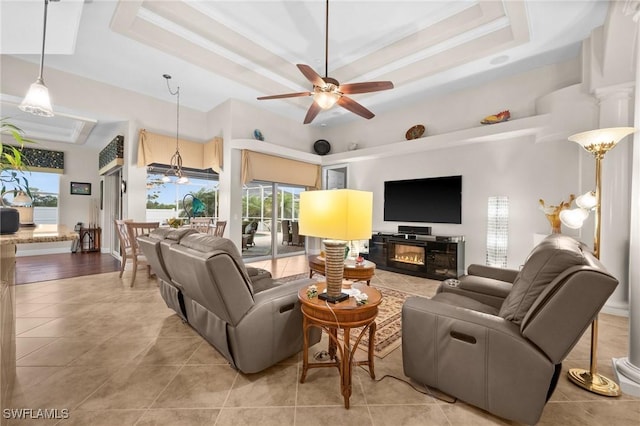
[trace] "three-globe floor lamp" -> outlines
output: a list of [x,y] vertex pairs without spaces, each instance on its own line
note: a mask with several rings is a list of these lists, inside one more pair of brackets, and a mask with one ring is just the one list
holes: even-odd
[[[595,210],[594,256],[600,258],[601,203],[601,178],[602,172],[601,167],[605,154],[614,147],[620,140],[636,131],[631,127],[620,127],[616,128],[606,128],[588,131],[572,135],[568,139],[579,144],[594,156],[596,161],[596,184],[595,193],[587,193],[576,200],[579,208],[571,210],[565,210],[560,213],[560,218],[563,223],[570,228],[577,229],[581,227],[591,209]],[[594,393],[606,396],[620,396],[620,389],[618,384],[597,372],[597,355],[598,317],[592,322],[591,337],[590,369],[571,368],[568,373],[569,379],[575,384]]]

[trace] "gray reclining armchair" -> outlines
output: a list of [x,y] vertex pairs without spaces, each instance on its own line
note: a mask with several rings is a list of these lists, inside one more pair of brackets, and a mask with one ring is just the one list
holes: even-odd
[[[312,284],[314,280],[304,279],[283,283],[273,279],[268,272],[254,268],[246,268],[235,245],[229,239],[198,233],[190,233],[173,240],[154,235],[139,238],[143,252],[151,254],[150,261],[164,264],[166,275],[160,280],[161,292],[164,298],[163,286],[172,295],[170,307],[178,312],[182,310],[186,321],[227,359],[231,366],[245,373],[257,373],[301,351],[303,342],[302,325],[302,315],[297,295],[299,289]],[[311,335],[310,345],[320,341],[320,332]],[[180,301],[178,310],[173,300]]]
[[565,235],[555,234],[549,236],[534,248],[519,272],[471,264],[466,275],[457,282],[443,282],[434,298],[411,297],[405,302],[402,312],[402,341],[404,374],[418,382],[431,386],[501,417],[529,424],[536,423],[555,387],[561,368],[561,363],[594,319],[618,283],[584,245]]

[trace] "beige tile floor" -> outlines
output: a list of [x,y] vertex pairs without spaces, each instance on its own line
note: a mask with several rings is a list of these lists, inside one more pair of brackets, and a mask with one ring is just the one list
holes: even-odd
[[[335,369],[311,369],[304,384],[298,384],[301,366],[299,354],[259,374],[245,375],[232,370],[215,350],[165,306],[154,281],[139,273],[134,289],[129,287],[129,271],[121,278],[112,273],[17,286],[17,381],[12,403],[15,408],[69,409],[70,417],[58,424],[73,425],[323,425],[465,425],[512,424],[460,402],[449,404],[419,393],[404,382],[389,377],[374,382],[363,369],[356,369],[350,410],[344,409],[339,391],[338,373]],[[557,389],[545,409],[540,425],[640,425],[640,400],[625,396],[613,399],[591,394],[570,384],[563,373]],[[627,319],[603,314],[600,323],[600,371],[611,378],[610,357],[627,355]],[[371,285],[393,287],[408,292],[426,296],[433,294],[437,282],[379,270]],[[258,262],[253,264],[273,271],[274,276],[286,276],[307,271],[305,257],[293,257],[274,262]],[[388,375],[403,378],[401,348],[382,359],[376,359],[376,378]],[[587,367],[589,362],[589,337],[587,333],[565,361],[565,367]],[[58,421],[35,420],[31,421],[11,421],[7,424],[51,425]],[[322,342],[312,352],[322,349]]]

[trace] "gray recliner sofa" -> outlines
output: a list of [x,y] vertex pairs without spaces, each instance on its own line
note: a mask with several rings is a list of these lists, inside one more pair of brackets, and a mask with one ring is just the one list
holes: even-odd
[[404,374],[416,381],[433,387],[501,417],[529,424],[537,423],[547,401],[555,388],[561,369],[561,363],[592,322],[618,283],[586,246],[566,235],[554,234],[544,239],[530,254],[520,271],[472,265],[460,281],[444,281],[433,298],[413,297],[406,300],[402,312],[402,341]]
[[[270,273],[258,268],[246,268],[236,247],[229,239],[195,232],[159,230],[139,239],[140,246],[158,277],[161,294],[169,307],[173,309],[226,358],[233,367],[245,373],[257,373],[301,351],[303,342],[302,325],[302,315],[297,295],[299,289],[312,284],[314,280],[304,279],[283,283],[273,279]],[[313,332],[309,344],[316,344],[320,339],[320,332]]]

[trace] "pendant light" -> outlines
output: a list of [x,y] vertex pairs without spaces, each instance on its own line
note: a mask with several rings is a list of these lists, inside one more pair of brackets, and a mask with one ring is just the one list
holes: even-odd
[[166,80],[168,89],[170,94],[177,97],[176,122],[176,150],[170,161],[170,169],[166,172],[162,179],[163,182],[170,182],[169,174],[172,174],[177,177],[176,182],[178,184],[185,184],[189,183],[188,177],[183,173],[182,166],[182,158],[179,151],[179,117],[180,95],[180,86],[177,87],[176,91],[172,91],[168,81],[172,78],[170,74],[163,74],[163,76]]
[[28,92],[19,107],[20,110],[36,115],[46,117],[52,117],[54,114],[52,108],[48,90],[43,80],[43,70],[45,47],[46,34],[47,14],[48,5],[49,1],[59,1],[57,0],[44,0],[44,18],[42,42],[42,49],[41,53],[39,75],[36,81],[30,87]]

